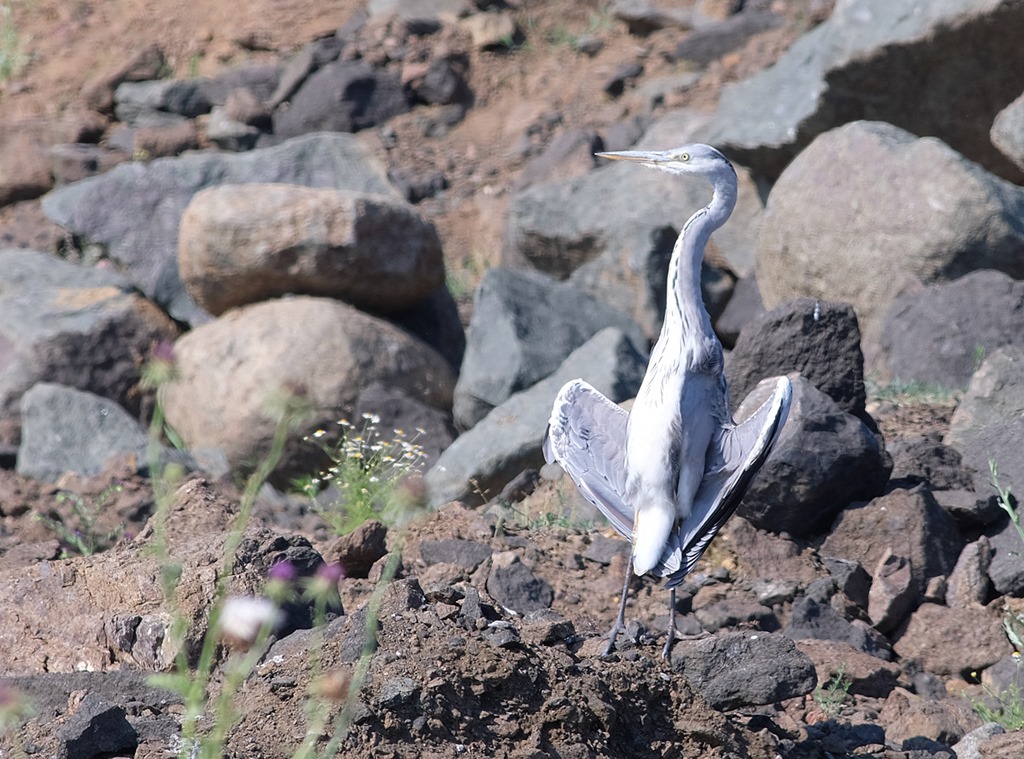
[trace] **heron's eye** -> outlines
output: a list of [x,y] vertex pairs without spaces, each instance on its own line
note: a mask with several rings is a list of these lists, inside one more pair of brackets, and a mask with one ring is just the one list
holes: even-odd
[[677,160],[681,162],[688,162],[690,159],[690,154],[686,153],[681,153],[677,155]]

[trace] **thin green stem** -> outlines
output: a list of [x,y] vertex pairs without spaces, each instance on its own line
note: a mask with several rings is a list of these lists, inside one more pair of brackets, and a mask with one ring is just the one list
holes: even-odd
[[332,736],[324,750],[320,755],[321,759],[331,759],[338,751],[342,742],[347,736],[355,716],[355,708],[377,646],[377,628],[380,608],[384,594],[396,574],[401,562],[401,555],[405,537],[403,532],[396,539],[381,576],[367,604],[367,612],[363,650],[355,668],[346,700]]

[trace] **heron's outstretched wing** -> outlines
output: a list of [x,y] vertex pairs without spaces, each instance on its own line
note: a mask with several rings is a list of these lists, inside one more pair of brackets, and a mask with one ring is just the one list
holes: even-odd
[[559,463],[570,476],[583,496],[598,508],[618,532],[627,538],[631,537],[634,513],[623,498],[625,478],[624,455],[628,414],[583,380],[573,380],[564,385],[555,399],[543,447],[546,461]]
[[778,377],[771,397],[740,425],[720,429],[713,439],[703,480],[695,497],[691,514],[673,534],[656,572],[667,579],[666,587],[676,587],[691,570],[710,542],[739,505],[753,478],[768,457],[786,421],[792,397],[792,385],[787,377]]

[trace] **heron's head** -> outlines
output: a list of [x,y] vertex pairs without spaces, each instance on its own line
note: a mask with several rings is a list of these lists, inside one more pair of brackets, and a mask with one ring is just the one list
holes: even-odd
[[734,175],[734,169],[724,155],[714,148],[704,144],[697,143],[665,151],[634,151],[600,152],[595,155],[612,160],[631,161],[652,168],[678,175],[695,174],[713,179],[718,173],[725,172]]

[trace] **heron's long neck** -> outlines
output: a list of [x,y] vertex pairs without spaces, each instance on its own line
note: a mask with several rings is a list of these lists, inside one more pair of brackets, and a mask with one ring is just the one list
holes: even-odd
[[[663,335],[672,339],[694,338],[702,336],[714,337],[709,317],[703,303],[701,285],[701,267],[707,243],[712,233],[724,224],[731,214],[736,204],[737,188],[735,175],[715,180],[713,197],[709,205],[694,214],[685,224],[675,244],[668,268],[667,301]],[[666,335],[679,329],[679,334]]]

